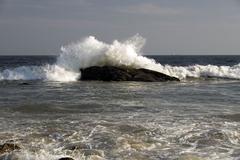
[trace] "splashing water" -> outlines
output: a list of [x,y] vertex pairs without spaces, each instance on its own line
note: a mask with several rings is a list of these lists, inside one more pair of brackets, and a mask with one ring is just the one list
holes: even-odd
[[107,44],[98,40],[94,37],[90,36],[86,38],[81,41],[65,46],[61,47],[61,54],[58,56],[57,61],[54,65],[36,66],[23,66],[15,68],[7,69],[0,72],[0,80],[37,80],[37,79],[49,81],[76,81],[80,78],[80,73],[79,69],[94,66],[102,66],[106,65],[117,66],[127,66],[135,68],[144,68],[153,70],[158,71],[164,73],[168,75],[177,77],[181,79],[185,79],[189,77],[199,78],[202,77],[215,77],[219,78],[240,79],[240,64],[232,66],[227,66],[205,65],[194,65],[185,67],[179,66],[162,65],[154,60],[141,55],[141,50],[145,43],[145,39],[138,35],[136,35],[122,42],[114,40],[112,44]]
[[68,45],[69,46],[62,47],[62,53],[59,57],[57,63],[65,68],[77,71],[81,68],[86,68],[92,66],[102,66],[106,65],[119,66],[125,65],[126,66],[137,67],[141,67],[141,59],[145,57],[143,57],[138,55],[146,40],[137,35],[121,43],[116,40],[111,44],[106,44],[100,41],[98,41],[95,37],[91,36],[85,39],[81,42]]

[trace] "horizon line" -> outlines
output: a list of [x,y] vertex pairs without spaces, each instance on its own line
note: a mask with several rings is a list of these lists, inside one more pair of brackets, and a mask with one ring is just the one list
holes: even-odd
[[[240,54],[234,54],[230,53],[232,54],[141,54],[139,55],[146,56],[240,56]],[[59,54],[17,54],[19,55],[13,54],[8,55],[6,54],[0,54],[0,56],[59,56]]]

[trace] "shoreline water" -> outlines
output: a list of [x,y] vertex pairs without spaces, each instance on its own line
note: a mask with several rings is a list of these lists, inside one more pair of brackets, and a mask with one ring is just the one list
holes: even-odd
[[[195,81],[194,83],[184,82],[157,83],[119,82],[103,82],[59,83],[39,82],[24,86],[9,85],[4,87],[0,85],[1,89],[4,93],[5,97],[1,95],[1,111],[2,115],[0,136],[2,144],[11,139],[23,149],[19,152],[12,152],[22,159],[26,159],[26,157],[32,157],[32,159],[51,159],[55,160],[61,157],[71,156],[75,159],[84,159],[83,153],[92,151],[93,156],[87,155],[90,160],[96,158],[96,154],[104,159],[113,159],[117,158],[124,159],[174,159],[190,157],[201,159],[232,159],[239,156],[238,152],[240,135],[239,134],[239,122],[234,119],[235,114],[240,112],[239,108],[240,102],[239,103],[238,81],[231,82],[215,81]],[[82,147],[73,151],[63,149],[69,146],[75,147],[74,145]],[[11,93],[15,93],[14,97]]]

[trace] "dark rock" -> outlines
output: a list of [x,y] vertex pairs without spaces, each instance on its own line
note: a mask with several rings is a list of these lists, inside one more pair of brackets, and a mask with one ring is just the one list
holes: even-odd
[[142,69],[137,69],[126,67],[105,66],[102,67],[94,66],[92,67],[87,68],[83,69],[80,69],[81,73],[81,77],[80,80],[91,80],[110,81],[135,81],[152,82],[156,82],[175,81],[179,81],[179,79],[174,77],[172,77],[162,73],[146,69],[140,68]]
[[15,150],[19,150],[20,148],[18,145],[10,143],[6,143],[2,145],[0,145],[0,154],[2,154],[14,151]]
[[58,159],[60,160],[75,160],[73,158],[67,157],[63,157],[63,158]]

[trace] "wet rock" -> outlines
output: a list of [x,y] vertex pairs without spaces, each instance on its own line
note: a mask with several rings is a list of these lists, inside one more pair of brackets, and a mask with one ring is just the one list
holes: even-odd
[[14,150],[18,150],[21,148],[17,145],[12,143],[6,143],[2,145],[0,145],[0,154],[8,153],[14,151]]
[[105,66],[102,67],[94,66],[92,67],[87,68],[83,69],[80,69],[81,73],[81,79],[79,80],[91,80],[110,81],[133,81],[152,82],[156,82],[175,81],[179,81],[179,79],[174,77],[172,77],[162,73],[146,69],[140,68],[142,69],[137,69],[126,67]]
[[59,159],[57,160],[75,160],[72,158],[68,157],[64,157]]

